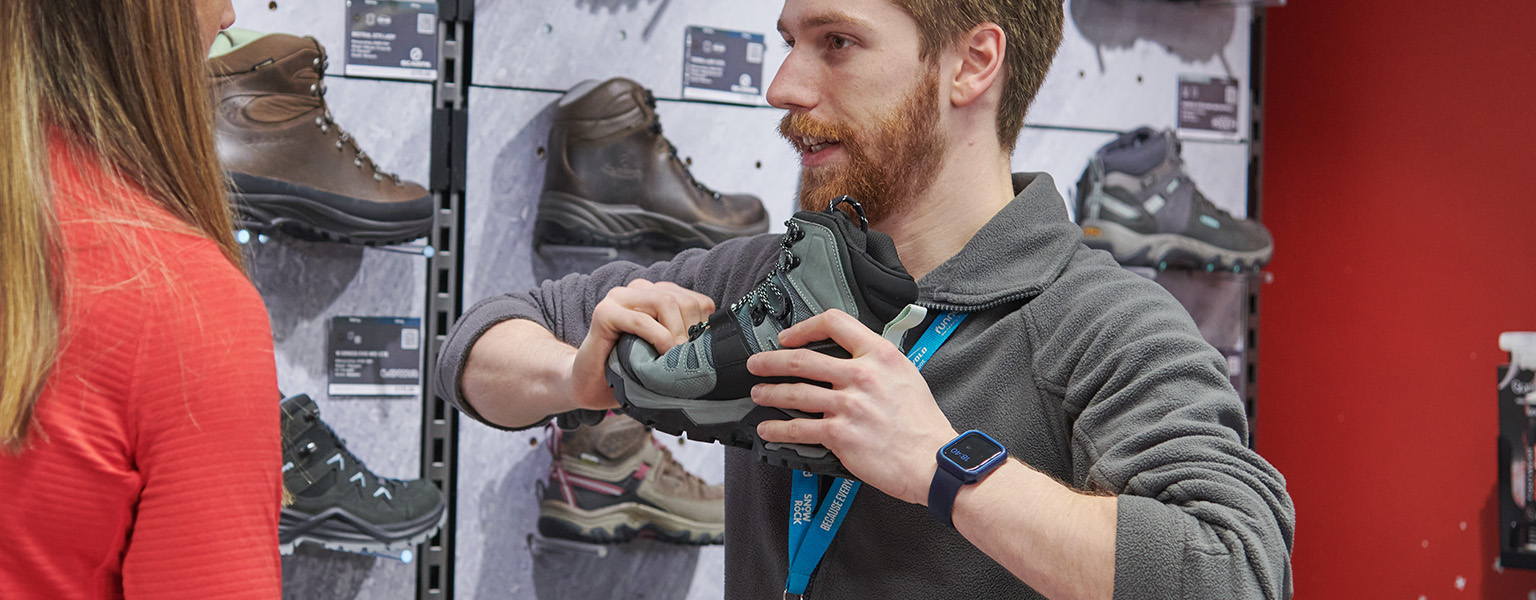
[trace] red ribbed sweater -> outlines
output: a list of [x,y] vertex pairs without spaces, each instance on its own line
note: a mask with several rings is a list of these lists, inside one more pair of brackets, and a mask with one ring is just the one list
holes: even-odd
[[281,573],[277,548],[281,459],[275,366],[267,312],[253,285],[210,242],[149,201],[140,190],[112,182],[55,135],[50,151],[64,254],[63,324],[59,360],[36,406],[30,447],[18,455],[0,454],[0,599],[16,599],[195,598],[279,598]]

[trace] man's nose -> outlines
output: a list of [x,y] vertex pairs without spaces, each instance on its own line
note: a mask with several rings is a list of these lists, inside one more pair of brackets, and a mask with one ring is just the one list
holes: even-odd
[[792,49],[779,68],[767,92],[768,103],[777,108],[791,110],[808,110],[816,105],[816,93],[811,72],[802,55]]

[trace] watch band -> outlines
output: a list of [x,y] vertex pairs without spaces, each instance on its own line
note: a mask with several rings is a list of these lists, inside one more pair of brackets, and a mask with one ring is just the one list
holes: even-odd
[[944,525],[953,528],[952,517],[953,503],[964,482],[941,465],[937,469],[929,490],[928,501],[928,510],[933,517]]

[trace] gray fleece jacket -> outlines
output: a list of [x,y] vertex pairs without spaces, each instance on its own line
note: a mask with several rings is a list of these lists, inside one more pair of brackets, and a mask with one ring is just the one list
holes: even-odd
[[[1229,382],[1223,357],[1202,339],[1187,312],[1159,285],[1121,269],[1107,253],[1086,249],[1048,174],[1015,174],[1016,198],[978,232],[961,251],[920,280],[920,304],[932,309],[965,311],[971,315],[927,364],[922,373],[955,430],[984,430],[1007,447],[1011,456],[1078,489],[1119,495],[1114,589],[1116,598],[1286,598],[1292,595],[1290,562],[1295,512],[1280,473],[1246,446],[1245,410]],[[924,509],[867,488],[859,494],[812,580],[808,595],[815,598],[1036,598],[1041,597],[957,533],[933,520]],[[489,298],[472,307],[453,329],[440,357],[437,394],[473,418],[485,421],[461,399],[459,383],[469,349],[487,328],[511,318],[535,320],[572,345],[584,339],[595,304],[611,289],[637,278],[674,282],[710,296],[722,307],[746,293],[773,265],[779,236],[770,234],[726,242],[709,251],[693,250],[649,267],[620,262],[544,284],[533,291]],[[787,569],[786,545],[791,471],[761,464],[746,449],[726,449],[726,598],[781,598]],[[918,327],[904,341],[908,348],[924,328]]]

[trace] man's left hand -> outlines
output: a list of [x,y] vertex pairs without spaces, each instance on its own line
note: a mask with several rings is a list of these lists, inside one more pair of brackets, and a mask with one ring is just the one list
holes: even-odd
[[[936,466],[936,451],[957,434],[938,407],[926,383],[915,366],[893,344],[844,311],[832,310],[807,319],[780,333],[779,340],[786,349],[761,353],[748,358],[748,371],[761,377],[795,377],[832,384],[830,389],[807,383],[759,384],[752,389],[752,400],[760,405],[822,414],[822,418],[762,422],[757,431],[764,441],[823,445],[834,453],[851,474],[886,493],[907,502],[924,504]],[[853,358],[842,359],[799,347],[819,340],[831,340],[850,352]]]

